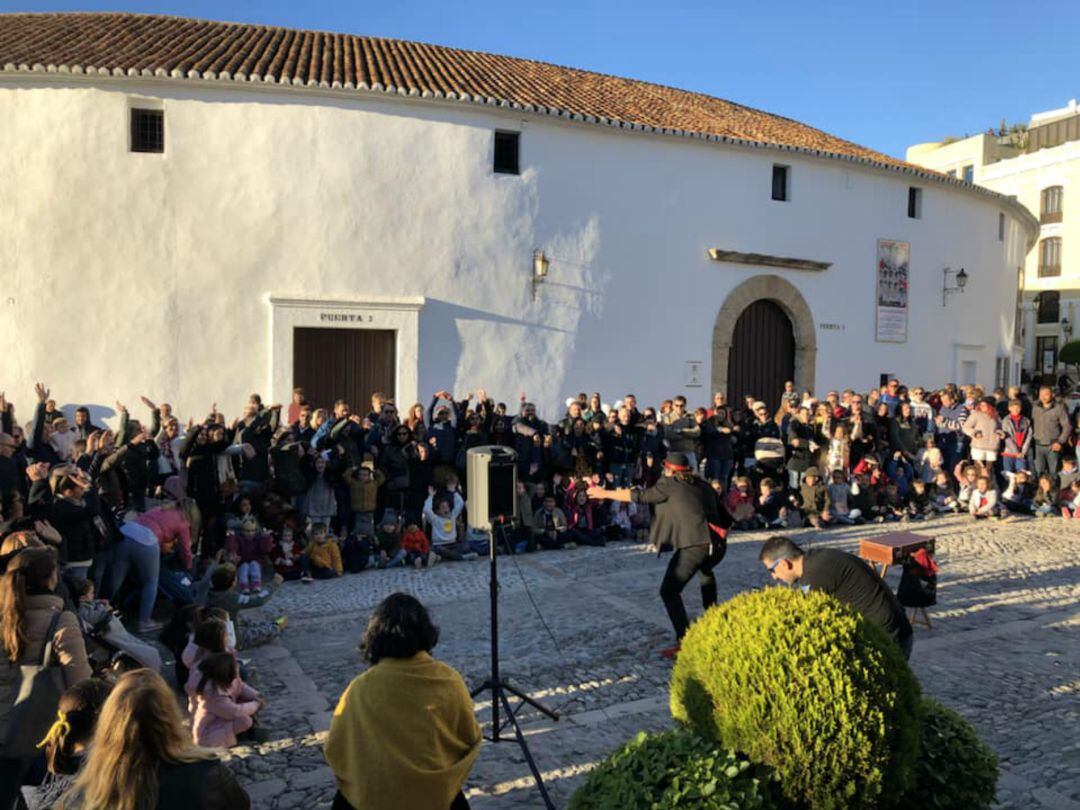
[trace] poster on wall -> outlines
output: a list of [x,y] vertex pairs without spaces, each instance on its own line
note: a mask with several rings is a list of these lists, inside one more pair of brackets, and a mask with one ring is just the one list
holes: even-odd
[[876,340],[880,342],[907,342],[910,243],[883,239],[878,239],[877,244],[876,302]]

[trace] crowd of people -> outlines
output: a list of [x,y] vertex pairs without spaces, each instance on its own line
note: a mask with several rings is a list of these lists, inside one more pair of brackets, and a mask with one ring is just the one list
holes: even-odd
[[[257,394],[231,422],[213,404],[204,418],[182,421],[169,405],[142,397],[140,415],[117,402],[115,430],[93,423],[87,406],[67,412],[39,385],[26,423],[0,393],[0,640],[10,664],[0,676],[0,810],[18,801],[51,808],[58,796],[73,796],[67,806],[89,809],[182,806],[183,789],[170,787],[164,803],[140,805],[111,793],[95,760],[165,797],[165,788],[196,772],[224,798],[221,806],[243,806],[227,770],[215,768],[206,752],[266,733],[258,722],[265,701],[248,683],[240,651],[273,639],[288,619],[266,611],[248,611],[268,603],[282,582],[302,583],[397,566],[422,571],[440,562],[473,559],[488,548],[488,536],[467,526],[466,452],[491,443],[517,452],[517,521],[497,540],[505,554],[640,539],[651,529],[654,500],[630,494],[654,487],[668,469],[712,489],[724,512],[725,531],[931,520],[936,514],[967,513],[974,521],[1015,515],[1080,520],[1079,409],[1070,414],[1051,388],[986,392],[973,385],[932,391],[894,381],[868,392],[832,391],[820,398],[787,384],[776,408],[750,396],[734,404],[717,392],[710,406],[691,409],[683,396],[642,408],[630,393],[608,406],[598,392],[569,399],[560,418],[545,422],[523,393],[513,409],[480,390],[457,399],[447,390],[400,413],[396,403],[378,392],[368,408],[308,402],[302,389],[286,405],[265,404]],[[26,667],[41,662],[47,652],[62,674],[59,720],[22,698]],[[160,708],[171,690],[161,675],[163,648],[175,658],[175,683],[188,713]],[[155,741],[157,761],[119,750],[140,734]],[[673,600],[665,599],[679,638],[687,620]],[[718,561],[706,550],[694,570]]]

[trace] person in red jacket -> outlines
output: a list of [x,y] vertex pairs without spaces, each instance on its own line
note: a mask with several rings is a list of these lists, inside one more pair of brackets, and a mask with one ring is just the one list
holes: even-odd
[[431,549],[430,541],[426,534],[415,524],[407,524],[401,539],[401,548],[406,552],[405,564],[414,566],[416,568],[427,567],[435,564],[439,561],[439,557]]

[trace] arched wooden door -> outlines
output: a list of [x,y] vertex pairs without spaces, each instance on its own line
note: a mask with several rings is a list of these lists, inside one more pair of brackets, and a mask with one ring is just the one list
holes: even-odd
[[762,299],[751,304],[740,314],[735,327],[729,355],[727,389],[728,401],[735,407],[741,407],[745,396],[752,396],[767,403],[772,412],[778,407],[785,381],[793,380],[795,347],[792,323],[784,311],[773,301]]

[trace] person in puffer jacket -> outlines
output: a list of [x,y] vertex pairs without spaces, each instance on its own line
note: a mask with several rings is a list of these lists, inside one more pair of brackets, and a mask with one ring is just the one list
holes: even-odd
[[991,463],[996,461],[1001,439],[1004,437],[993,400],[989,398],[981,399],[964,422],[962,428],[964,434],[971,439],[970,455],[971,459],[978,462]]

